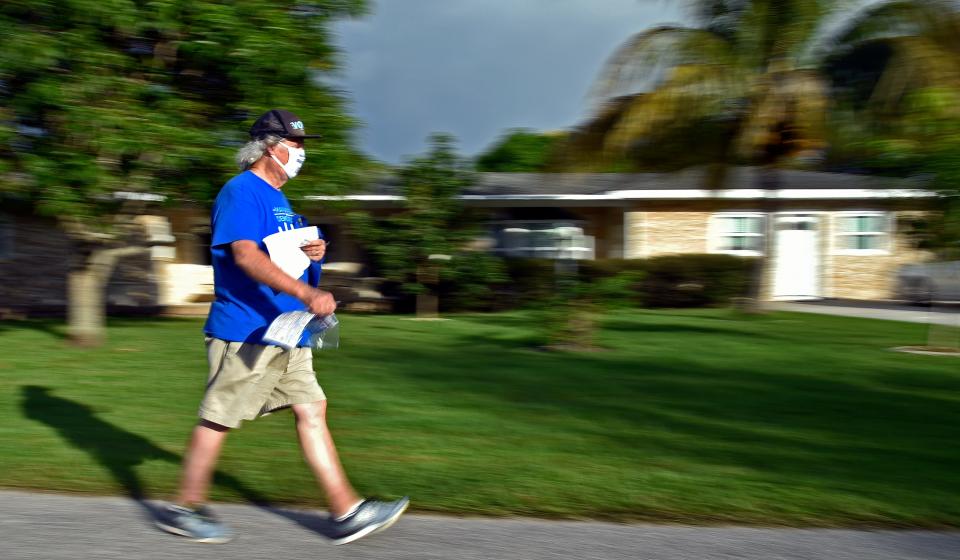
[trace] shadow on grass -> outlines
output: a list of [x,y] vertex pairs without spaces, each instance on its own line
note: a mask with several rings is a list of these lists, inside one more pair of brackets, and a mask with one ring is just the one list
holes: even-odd
[[0,333],[9,331],[26,330],[31,330],[50,335],[58,339],[63,340],[67,338],[65,324],[61,321],[49,319],[32,319],[28,320],[10,320],[0,321]]
[[[959,378],[865,354],[846,357],[840,349],[827,347],[771,349],[764,339],[788,336],[776,331],[760,334],[755,345],[744,346],[741,363],[727,356],[715,363],[690,353],[626,356],[621,352],[592,354],[538,355],[513,351],[516,342],[466,336],[449,347],[409,350],[402,361],[376,348],[365,349],[368,359],[391,361],[391,376],[413,380],[411,386],[441,394],[462,408],[476,407],[479,413],[516,422],[518,433],[534,432],[532,425],[562,430],[575,437],[608,442],[603,448],[619,458],[636,457],[639,463],[652,456],[662,462],[692,465],[697,477],[721,467],[735,473],[728,482],[730,494],[755,492],[758,484],[798,493],[819,492],[823,502],[792,515],[814,524],[822,513],[828,521],[888,525],[956,525],[960,520],[960,509],[946,505],[960,497],[952,481],[960,454],[952,443],[960,437]],[[655,325],[640,325],[642,331],[664,331],[664,337],[651,339],[648,343],[668,342],[674,332]],[[769,511],[779,512],[776,496],[751,495]],[[821,334],[828,339],[857,335],[830,331]],[[722,331],[740,338],[739,328]],[[700,330],[695,324],[692,329],[678,328],[675,333]],[[485,364],[483,368],[462,367],[472,363]],[[763,517],[746,510],[738,515]]]
[[[610,331],[614,331],[634,333],[692,334],[707,334],[712,335],[719,334],[727,336],[736,335],[757,338],[771,338],[764,333],[743,329],[734,329],[729,326],[715,327],[677,323],[642,323],[614,320],[603,321],[603,328]],[[743,326],[753,327],[753,324],[747,324]]]
[[[182,456],[163,449],[147,439],[98,418],[92,408],[84,404],[53,395],[48,387],[29,385],[20,387],[23,398],[22,407],[26,417],[54,428],[71,445],[88,453],[111,473],[129,497],[140,505],[152,521],[158,515],[158,504],[148,501],[143,484],[135,469],[139,464],[149,460],[162,460],[178,465],[182,464]],[[261,509],[288,519],[331,539],[334,534],[333,526],[327,516],[272,506],[267,498],[258,492],[249,488],[234,476],[219,470],[214,475],[216,482],[230,488]]]
[[[53,395],[47,387],[28,385],[20,388],[23,397],[22,408],[26,417],[54,428],[71,445],[88,453],[98,462],[107,469],[130,498],[137,502],[151,515],[155,514],[154,506],[147,502],[143,483],[134,468],[147,460],[162,460],[178,465],[183,461],[181,456],[159,447],[147,439],[98,418],[91,407],[74,401]],[[217,481],[233,489],[250,501],[261,506],[268,504],[266,498],[245,486],[237,478],[218,470],[215,474]]]
[[[670,315],[650,313],[643,315],[646,320],[626,319],[615,314],[599,310],[591,314],[595,327],[595,334],[599,335],[603,331],[617,333],[651,335],[720,335],[740,338],[776,340],[782,338],[769,334],[761,322],[768,318],[743,317],[721,309],[715,314],[684,314],[672,319]],[[470,334],[470,340],[474,343],[482,343],[519,349],[544,350],[552,335],[562,329],[562,325],[551,324],[549,316],[545,311],[533,311],[531,316],[497,315],[496,324],[500,329],[494,332],[488,331]],[[480,325],[490,326],[490,317],[463,315],[459,320]],[[703,324],[693,324],[690,319],[703,319]],[[602,349],[604,344],[597,343]]]
[[[16,331],[34,331],[47,334],[57,339],[64,340],[68,339],[66,322],[60,318],[27,318],[23,319],[16,319],[0,320],[0,333]],[[195,318],[167,317],[145,316],[126,316],[118,317],[112,316],[107,318],[107,329],[134,327],[141,327],[146,324],[173,327],[191,325],[196,323],[201,319]]]

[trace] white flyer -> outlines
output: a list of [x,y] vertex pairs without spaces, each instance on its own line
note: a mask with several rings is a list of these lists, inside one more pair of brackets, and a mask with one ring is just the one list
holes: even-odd
[[307,311],[291,311],[280,314],[269,326],[263,337],[263,341],[268,344],[273,344],[289,350],[297,346],[306,327],[309,322],[317,316]]
[[310,259],[300,247],[311,241],[319,239],[319,229],[315,226],[307,227],[284,230],[268,236],[263,239],[268,251],[271,260],[288,275],[295,279],[299,278],[311,263]]

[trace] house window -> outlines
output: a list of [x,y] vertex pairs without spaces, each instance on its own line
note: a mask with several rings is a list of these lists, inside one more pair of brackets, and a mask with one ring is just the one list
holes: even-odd
[[594,259],[594,237],[583,234],[582,228],[572,222],[532,221],[505,221],[491,224],[495,233],[496,243],[495,252],[508,257],[527,257],[557,259]]
[[711,248],[713,252],[724,253],[747,256],[754,256],[762,254],[764,237],[764,215],[757,213],[727,213],[715,215],[712,220]]
[[14,246],[13,248],[14,227],[13,220],[0,214],[0,259],[8,259],[13,257]]
[[881,212],[851,212],[838,214],[835,243],[836,251],[840,254],[868,255],[873,254],[885,254],[889,253],[890,221],[888,214]]

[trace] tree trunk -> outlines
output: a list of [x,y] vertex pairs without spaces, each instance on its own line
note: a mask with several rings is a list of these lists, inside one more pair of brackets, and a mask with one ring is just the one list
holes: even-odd
[[436,293],[437,284],[439,279],[439,269],[434,265],[419,265],[417,273],[418,282],[424,287],[424,291],[417,294],[416,299],[416,316],[419,318],[427,318],[434,319],[439,317],[439,302]]
[[95,248],[89,256],[83,269],[71,271],[68,276],[68,338],[74,344],[80,346],[99,346],[106,340],[106,287],[117,261],[121,258],[149,252],[149,247]]
[[105,282],[101,281],[89,267],[85,269],[70,272],[68,278],[68,338],[74,344],[80,346],[98,346],[102,344],[105,338]]
[[774,262],[777,245],[777,213],[780,207],[779,202],[776,196],[780,188],[780,171],[770,165],[760,169],[757,186],[763,193],[761,203],[761,209],[764,216],[760,250],[751,272],[750,290],[747,298],[739,298],[737,304],[738,310],[745,313],[754,314],[759,314],[765,311],[763,303],[772,290],[769,281]]

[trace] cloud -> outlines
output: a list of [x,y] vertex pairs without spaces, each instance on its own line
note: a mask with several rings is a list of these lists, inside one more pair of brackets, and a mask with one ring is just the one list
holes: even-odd
[[461,151],[472,155],[482,150],[507,129],[517,127],[551,130],[572,127],[583,117],[588,89],[604,61],[625,38],[654,24],[683,20],[680,2],[652,0],[382,0],[374,5],[374,13],[361,20],[338,23],[336,30],[344,55],[345,71],[338,85],[347,91],[353,102],[353,111],[366,125],[359,133],[362,148],[373,156],[393,163],[424,149],[424,139],[432,132],[450,132],[460,139]]

